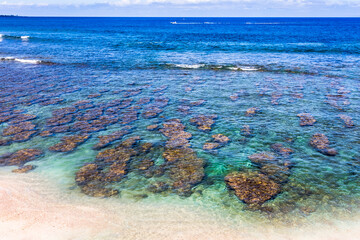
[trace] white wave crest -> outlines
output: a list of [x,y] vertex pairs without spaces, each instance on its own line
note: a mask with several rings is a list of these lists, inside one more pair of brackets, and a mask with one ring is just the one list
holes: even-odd
[[0,58],[1,61],[14,61],[22,63],[31,64],[39,64],[43,62],[39,60],[28,59],[24,59],[11,57],[2,57],[4,58]]
[[23,40],[27,40],[31,37],[29,36],[21,36],[20,38]]
[[197,69],[205,66],[205,64],[175,64],[175,67],[187,69]]

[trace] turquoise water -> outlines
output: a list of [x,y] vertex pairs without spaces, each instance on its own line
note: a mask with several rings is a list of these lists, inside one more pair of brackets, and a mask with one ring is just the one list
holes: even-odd
[[[340,214],[349,217],[359,211],[360,184],[359,91],[359,30],[359,19],[277,19],[275,25],[248,25],[244,19],[216,19],[220,24],[204,27],[202,19],[196,19],[200,24],[172,26],[168,19],[75,19],[75,26],[70,26],[69,19],[53,18],[1,19],[0,68],[2,117],[17,110],[37,116],[31,122],[36,125],[36,132],[29,140],[21,142],[10,141],[8,145],[0,146],[0,154],[4,155],[25,148],[38,148],[45,153],[27,164],[37,165],[34,171],[58,181],[60,185],[77,192],[82,192],[75,180],[76,172],[87,163],[97,162],[96,155],[103,150],[113,148],[128,137],[141,136],[140,144],[151,142],[153,146],[149,153],[132,157],[127,166],[127,172],[122,179],[105,185],[119,191],[119,195],[111,197],[133,201],[181,203],[204,207],[229,218],[266,219],[297,223],[317,215],[331,217]],[[253,154],[271,150],[271,144],[280,143],[294,151],[287,160],[291,162],[288,178],[280,184],[280,192],[255,209],[240,200],[226,185],[224,177],[233,172],[259,171],[260,167],[247,157]],[[189,146],[204,163],[204,176],[191,186],[190,193],[182,195],[176,191],[168,169],[163,176],[146,177],[136,166],[143,158],[150,158],[157,167],[167,162],[163,155],[169,139],[158,130],[150,131],[145,127],[157,123],[161,129],[164,123],[173,118],[179,119],[191,137]],[[100,115],[124,118],[133,106],[138,119],[125,124],[120,119],[98,131],[88,133],[90,138],[69,153],[49,151],[50,147],[60,142],[62,137],[82,133],[72,127],[87,110],[91,112],[102,106],[101,114],[92,119],[100,119]],[[95,107],[76,111],[71,121],[62,126],[69,126],[69,130],[46,137],[41,136],[41,132],[52,129],[46,123],[54,110],[70,106],[81,100],[89,100]],[[134,127],[129,134],[100,150],[92,149],[100,136],[124,129],[128,126]],[[310,145],[310,140],[315,133],[324,133],[330,141],[329,147],[337,150],[337,156],[325,155]],[[210,131],[199,130],[190,119],[200,115],[218,115]],[[214,134],[225,134],[231,141],[218,149],[209,151],[203,149],[203,145],[211,140]],[[146,118],[143,113],[159,99],[169,99],[168,105],[159,107],[163,111],[154,118]],[[106,104],[116,99],[133,99],[129,107],[110,112]],[[309,113],[317,120],[312,126],[300,126],[299,113]],[[150,185],[160,181],[169,184],[169,188],[161,193],[149,192]],[[12,124],[10,119],[0,124],[1,139],[12,139],[2,132]],[[354,126],[346,127],[339,114],[351,116]],[[252,116],[247,116],[246,111],[253,106],[259,110]],[[44,107],[44,102],[60,98],[59,102]],[[243,133],[244,125],[249,125],[251,132],[249,136]],[[150,98],[150,103],[136,104],[142,98]],[[190,102],[204,100],[203,104],[194,107]],[[332,35],[326,34],[335,28],[340,30]],[[127,96],[129,91],[137,92],[134,96]],[[260,20],[274,22],[273,18]],[[89,95],[101,93],[94,98]],[[21,40],[20,36],[31,36]]]

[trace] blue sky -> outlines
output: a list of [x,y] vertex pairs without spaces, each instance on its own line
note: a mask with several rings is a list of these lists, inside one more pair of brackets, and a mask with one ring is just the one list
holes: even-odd
[[360,17],[360,0],[60,0],[0,0],[0,14],[10,14],[32,16],[121,16],[127,17],[131,16],[138,17],[189,17],[193,16],[204,17],[277,17],[336,17]]

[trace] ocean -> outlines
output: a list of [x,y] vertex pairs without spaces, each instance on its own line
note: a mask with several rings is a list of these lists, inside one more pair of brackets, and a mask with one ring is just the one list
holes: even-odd
[[[311,230],[291,235],[291,231],[275,234],[272,230],[293,227],[298,230],[324,223],[318,229],[329,229],[338,224],[358,222],[360,206],[360,18],[72,18],[0,17],[0,160],[2,189],[12,182],[34,183],[25,188],[12,187],[15,196],[21,196],[21,192],[48,181],[56,190],[42,188],[37,193],[60,195],[70,204],[114,207],[115,216],[118,204],[126,204],[128,211],[134,207],[141,217],[133,219],[128,237],[116,234],[104,235],[108,229],[88,233],[84,239],[141,239],[141,228],[151,233],[147,239],[209,239],[213,236],[226,236],[230,239],[247,239],[246,235],[236,238],[219,231],[187,232],[187,228],[197,221],[195,215],[209,214],[205,219],[207,229],[220,223],[239,233],[240,229],[251,229],[252,233],[260,226],[268,226],[266,234],[252,235],[252,239],[299,239]],[[178,224],[169,219],[155,220],[169,212],[182,213]],[[172,227],[170,232],[161,227],[148,228],[150,222]],[[110,221],[105,214],[95,218],[100,221]],[[163,214],[151,214],[161,205]],[[344,228],[337,227],[338,232],[345,233]],[[323,239],[315,234],[307,237]],[[39,200],[29,198],[29,204]],[[44,240],[49,232],[43,232]],[[114,217],[112,221],[122,221]]]

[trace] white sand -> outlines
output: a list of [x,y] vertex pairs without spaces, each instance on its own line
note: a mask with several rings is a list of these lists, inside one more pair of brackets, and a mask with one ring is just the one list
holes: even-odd
[[48,182],[35,173],[17,174],[0,171],[0,239],[10,240],[14,239],[39,240],[44,239],[48,240],[57,239],[122,239],[126,240],[137,239],[154,239],[159,240],[164,239],[229,240],[233,239],[246,240],[266,239],[287,240],[336,240],[334,239],[349,240],[359,239],[360,233],[360,221],[334,225],[330,223],[321,227],[296,229],[276,229],[272,227],[260,226],[247,227],[243,226],[229,227],[225,221],[220,221],[210,214],[184,206],[168,206],[160,205],[156,206],[142,203],[122,203],[121,198],[99,199],[82,196],[71,192],[63,193],[55,185]]

